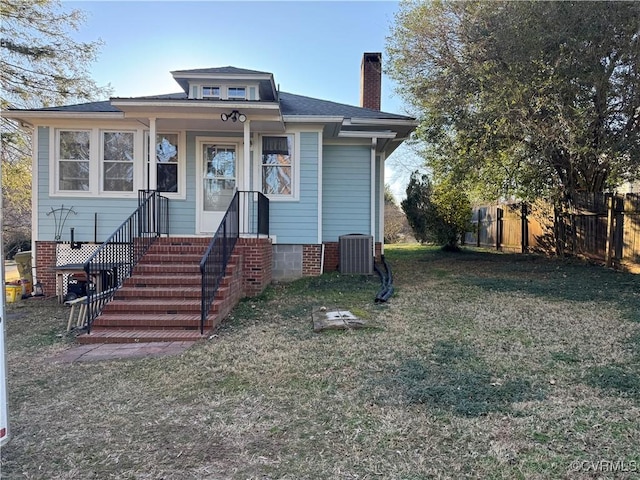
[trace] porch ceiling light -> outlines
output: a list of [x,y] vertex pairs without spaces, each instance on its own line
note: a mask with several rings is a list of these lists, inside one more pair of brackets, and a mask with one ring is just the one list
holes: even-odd
[[241,113],[237,110],[233,110],[233,111],[227,114],[228,113],[222,113],[221,116],[221,120],[225,122],[229,120],[233,121],[234,122],[240,121],[242,123],[246,122],[247,116]]

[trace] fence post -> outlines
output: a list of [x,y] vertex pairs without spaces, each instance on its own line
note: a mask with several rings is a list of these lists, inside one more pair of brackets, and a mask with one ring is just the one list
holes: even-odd
[[522,253],[527,253],[528,249],[528,209],[527,204],[523,202],[521,206],[521,245]]
[[503,241],[503,210],[501,207],[497,207],[496,212],[496,250],[501,250],[501,245]]
[[614,206],[615,204],[613,195],[609,194],[607,197],[607,238],[605,252],[605,262],[606,266],[611,267],[613,262],[614,239],[615,229],[615,217]]
[[481,243],[480,236],[481,236],[481,232],[482,212],[482,208],[480,207],[478,208],[477,219],[477,225],[476,246],[480,247]]

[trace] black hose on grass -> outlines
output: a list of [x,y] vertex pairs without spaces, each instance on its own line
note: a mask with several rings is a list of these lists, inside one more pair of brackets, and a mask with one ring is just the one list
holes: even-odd
[[381,288],[377,295],[376,294],[375,303],[382,303],[387,302],[394,292],[392,271],[388,263],[382,254],[381,259],[383,263],[385,271],[383,272],[374,262],[374,268],[376,272],[377,272],[381,279]]

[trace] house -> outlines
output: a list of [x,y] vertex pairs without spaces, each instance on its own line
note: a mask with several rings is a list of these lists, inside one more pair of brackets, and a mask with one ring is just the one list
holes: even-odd
[[[243,284],[252,275],[254,294],[273,279],[290,279],[338,269],[340,236],[360,234],[373,239],[373,255],[382,252],[384,218],[384,161],[410,135],[417,125],[414,118],[380,111],[381,53],[365,53],[362,60],[361,105],[357,107],[279,91],[272,73],[229,67],[171,71],[180,93],[132,98],[116,97],[106,101],[48,108],[8,110],[4,115],[33,130],[33,242],[35,275],[49,295],[60,290],[60,267],[85,262],[144,201],[144,194],[153,193],[165,203],[141,214],[147,221],[162,208],[166,229],[158,233],[160,237],[207,245],[219,229],[237,191],[241,194],[233,214],[238,216],[238,245],[257,250],[244,258]],[[120,287],[123,279],[107,279],[102,271],[101,282]],[[62,278],[68,290],[70,272]],[[250,268],[246,267],[258,256],[261,260]],[[137,225],[138,234],[151,229]],[[261,224],[252,228],[259,215]],[[111,276],[123,277],[121,270]],[[263,210],[258,215],[258,199]]]

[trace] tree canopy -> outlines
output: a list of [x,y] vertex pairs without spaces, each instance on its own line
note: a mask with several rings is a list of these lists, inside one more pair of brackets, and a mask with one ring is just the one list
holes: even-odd
[[640,162],[640,2],[508,2],[404,1],[396,15],[394,28],[388,39],[389,73],[399,85],[398,90],[417,111],[421,121],[417,134],[425,144],[424,155],[436,178],[441,175],[480,190],[485,199],[516,195],[527,200],[540,196],[569,200],[578,192],[599,192],[638,177]]
[[[109,89],[97,86],[90,77],[89,66],[96,58],[101,43],[99,41],[87,43],[74,40],[73,34],[84,21],[83,13],[79,10],[64,9],[60,2],[51,0],[24,0],[16,1],[0,0],[0,96],[0,109],[17,108],[35,108],[96,99],[109,94]],[[3,211],[4,227],[3,235],[5,242],[20,244],[29,239],[31,227],[31,146],[30,133],[13,122],[3,117],[0,126],[1,143]]]

